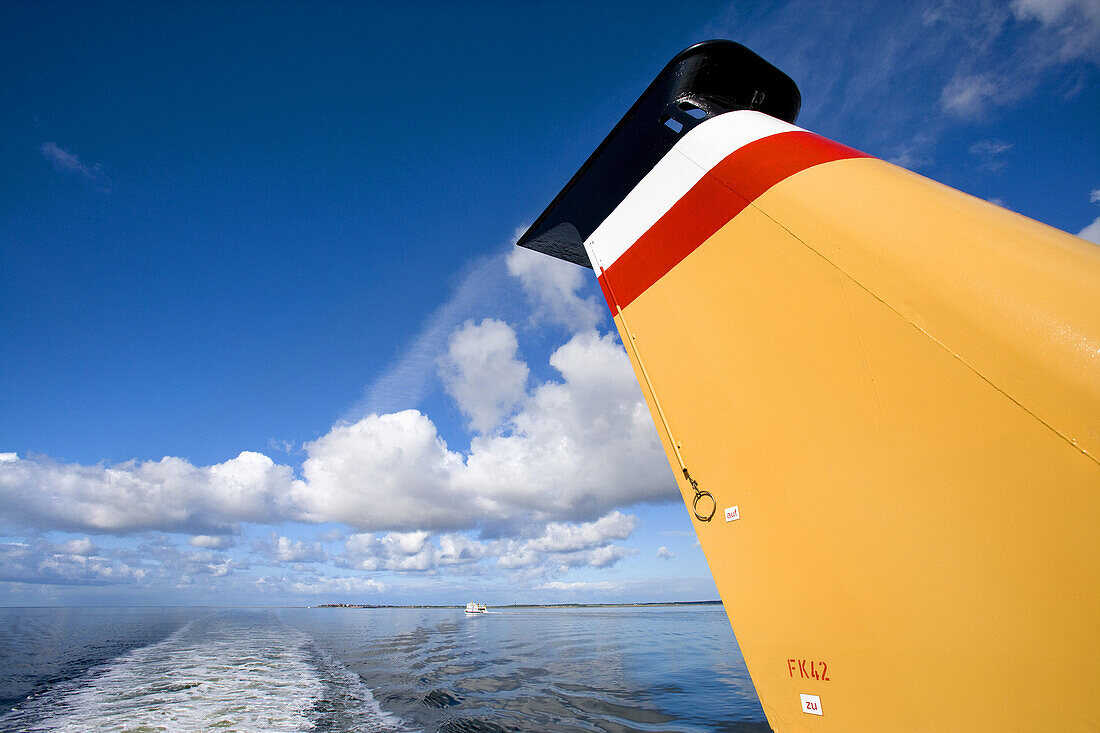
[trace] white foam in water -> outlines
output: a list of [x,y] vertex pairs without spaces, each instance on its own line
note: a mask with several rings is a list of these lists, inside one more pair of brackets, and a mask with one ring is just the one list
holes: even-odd
[[95,730],[125,732],[222,730],[231,731],[312,731],[322,719],[324,730],[385,731],[406,730],[399,719],[383,712],[358,676],[328,660],[319,665],[305,635],[271,618],[267,623],[222,617],[199,619],[157,643],[119,657],[102,670],[36,701],[46,715],[35,723],[33,730],[67,732]]

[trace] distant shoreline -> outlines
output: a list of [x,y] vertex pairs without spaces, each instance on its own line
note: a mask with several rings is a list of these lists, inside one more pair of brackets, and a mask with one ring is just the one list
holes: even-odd
[[[633,603],[566,603],[544,604],[513,604],[489,606],[494,609],[551,608],[612,608],[635,607],[674,606],[693,606],[722,605],[722,600],[702,600],[699,601],[641,602]],[[466,605],[432,605],[424,604],[408,605],[331,603],[309,607],[313,608],[342,608],[365,609],[463,609]]]

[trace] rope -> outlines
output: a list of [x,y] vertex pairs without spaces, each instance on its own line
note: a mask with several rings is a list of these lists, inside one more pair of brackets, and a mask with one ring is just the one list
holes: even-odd
[[[716,502],[712,494],[708,491],[700,489],[696,480],[692,478],[680,452],[680,446],[673,436],[670,426],[662,408],[643,361],[637,348],[633,331],[629,328],[622,309],[618,303],[610,282],[602,265],[596,263],[599,268],[620,320],[623,328],[627,335],[630,346],[669,442],[673,449],[678,464],[684,476],[695,493],[692,503],[692,510],[697,519],[702,522],[709,522],[713,517],[716,511]],[[699,505],[704,498],[708,499],[711,505],[709,513],[700,512]]]
[[[699,489],[697,482],[691,477],[686,466],[683,471],[685,477],[689,482],[695,494],[692,504],[693,512],[698,519],[703,522],[709,522],[713,517],[716,511],[716,502],[711,494],[707,491]],[[699,507],[699,501],[705,497],[711,502],[710,512],[705,515],[700,512]]]

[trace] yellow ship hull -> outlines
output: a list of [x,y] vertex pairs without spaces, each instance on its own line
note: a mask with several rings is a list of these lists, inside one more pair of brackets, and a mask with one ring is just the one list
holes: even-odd
[[[1097,605],[1100,501],[1100,248],[855,151],[839,150],[839,157],[811,164],[759,192],[758,169],[709,170],[636,240],[610,262],[601,240],[616,237],[615,214],[586,243],[690,511],[696,495],[681,468],[714,498],[716,516],[694,525],[770,724],[776,730],[1085,730],[1100,727],[1100,612]],[[687,253],[668,268],[651,264],[671,249]],[[713,234],[690,231],[699,218],[712,219]],[[836,153],[840,146],[812,137],[810,142]],[[762,141],[800,134],[784,128]]]
[[794,82],[745,47],[714,40],[691,47],[671,61],[518,244],[594,269],[635,370],[771,727],[777,731],[1100,731],[1100,329],[1100,248],[793,126],[801,99]]

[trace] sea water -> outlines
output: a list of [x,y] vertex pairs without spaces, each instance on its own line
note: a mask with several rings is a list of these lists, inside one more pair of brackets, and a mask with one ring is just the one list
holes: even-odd
[[628,608],[491,609],[487,614],[467,615],[460,609],[277,608],[273,609],[161,608],[97,609],[45,608],[0,610],[0,731],[505,731],[768,731],[767,724],[721,605]]

